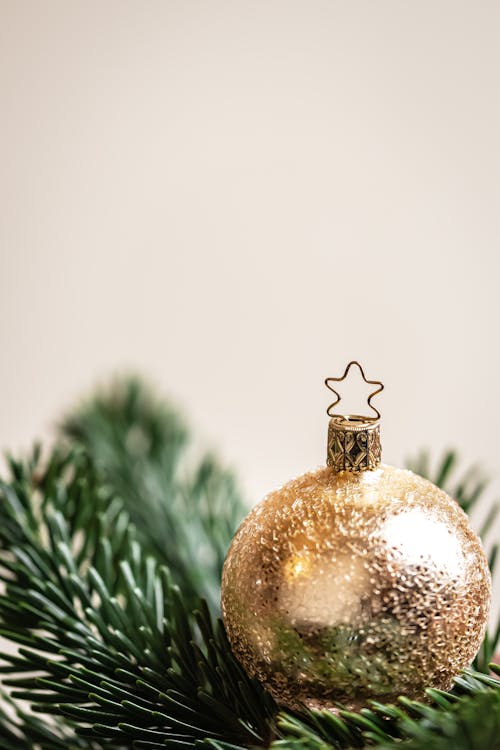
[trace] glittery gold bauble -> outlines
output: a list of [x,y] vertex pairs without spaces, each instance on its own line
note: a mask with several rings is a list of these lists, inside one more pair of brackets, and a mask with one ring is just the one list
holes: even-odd
[[[222,591],[222,614],[233,651],[249,674],[258,678],[278,702],[291,707],[334,708],[337,701],[356,710],[371,698],[391,702],[401,694],[421,699],[427,687],[449,689],[457,672],[471,663],[484,635],[490,600],[490,574],[482,546],[459,505],[435,485],[411,472],[383,465],[360,471],[337,470],[332,459],[332,465],[293,480],[260,502],[242,523],[230,547],[223,570]],[[366,439],[357,444],[366,447]]]
[[302,703],[315,708],[332,708],[336,700],[356,709],[370,698],[391,701],[401,694],[421,698],[426,687],[450,688],[454,674],[470,663],[480,646],[486,623],[490,593],[490,576],[482,546],[457,503],[428,481],[408,471],[382,465],[374,471],[338,473],[328,467],[296,479],[270,495],[249,514],[235,536],[224,566],[222,603],[224,620],[233,650],[247,671],[258,678],[279,702],[296,709]]

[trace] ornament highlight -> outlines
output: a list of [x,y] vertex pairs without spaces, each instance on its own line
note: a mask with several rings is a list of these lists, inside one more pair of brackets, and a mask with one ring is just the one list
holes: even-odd
[[351,366],[358,365],[366,382],[381,386],[369,396],[368,403],[378,416],[336,415],[331,410],[340,400],[329,406],[328,466],[294,479],[269,495],[251,511],[236,533],[222,570],[222,614],[232,649],[248,673],[260,680],[278,702],[296,710],[302,707],[335,710],[337,702],[356,710],[371,699],[393,701],[402,693],[412,698],[423,698],[426,687],[449,689],[459,669],[468,666],[482,644],[492,591],[488,564],[479,539],[458,504],[434,484],[406,470],[380,465],[379,412],[371,405],[371,398],[383,388],[381,382],[367,381],[359,364],[351,361],[341,378],[327,380],[327,384],[345,379]]

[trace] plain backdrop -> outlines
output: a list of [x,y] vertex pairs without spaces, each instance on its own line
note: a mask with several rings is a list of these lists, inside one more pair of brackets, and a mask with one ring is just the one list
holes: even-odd
[[25,451],[33,439],[47,437],[61,413],[97,383],[124,369],[143,372],[186,410],[196,434],[235,467],[250,504],[289,478],[324,463],[328,397],[323,377],[340,373],[349,359],[361,359],[369,376],[387,384],[380,399],[385,460],[398,465],[425,445],[437,459],[448,445],[459,449],[464,466],[479,461],[492,476],[491,500],[499,487],[500,358],[499,353],[500,123],[500,2],[369,0],[136,1],[0,0],[0,447]]

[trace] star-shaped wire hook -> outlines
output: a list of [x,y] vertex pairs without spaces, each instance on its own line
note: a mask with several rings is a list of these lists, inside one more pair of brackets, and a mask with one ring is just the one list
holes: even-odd
[[368,405],[375,413],[375,417],[370,416],[366,418],[371,420],[380,419],[380,412],[372,405],[371,401],[373,397],[381,392],[384,388],[383,382],[377,381],[372,381],[367,379],[360,363],[354,360],[354,361],[349,362],[342,376],[337,378],[331,377],[325,379],[325,385],[336,395],[336,400],[330,404],[327,410],[327,414],[331,417],[335,416],[332,410],[341,401],[341,397],[337,390],[330,383],[338,383],[345,380],[351,367],[355,364],[359,369],[365,383],[370,385],[379,386],[368,396],[367,401]]

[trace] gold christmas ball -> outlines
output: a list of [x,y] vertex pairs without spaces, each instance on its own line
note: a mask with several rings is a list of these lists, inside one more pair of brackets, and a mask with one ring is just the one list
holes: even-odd
[[[260,502],[242,523],[232,543],[224,565],[222,584],[222,612],[232,650],[249,674],[259,679],[278,702],[292,708],[334,709],[337,701],[355,710],[372,698],[390,703],[401,694],[422,699],[426,687],[449,689],[457,672],[471,663],[482,641],[487,621],[491,586],[489,569],[481,544],[458,504],[435,485],[409,471],[373,463],[374,468],[356,471],[339,470],[329,446],[332,465],[293,480]],[[360,465],[359,451],[366,451],[367,436],[350,443],[348,459]],[[346,442],[341,447],[346,461]]]

